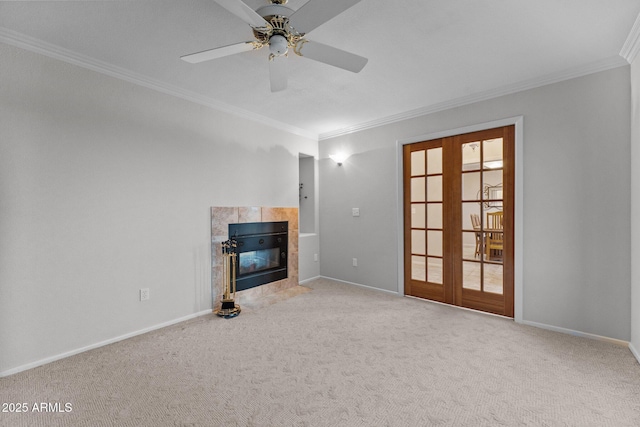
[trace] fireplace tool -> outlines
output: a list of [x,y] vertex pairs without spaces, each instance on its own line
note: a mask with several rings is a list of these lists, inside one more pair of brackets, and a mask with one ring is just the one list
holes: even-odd
[[221,309],[216,312],[218,316],[226,318],[232,318],[238,316],[240,313],[241,309],[239,305],[235,304],[236,284],[237,242],[235,238],[232,238],[222,243],[223,267],[223,293]]

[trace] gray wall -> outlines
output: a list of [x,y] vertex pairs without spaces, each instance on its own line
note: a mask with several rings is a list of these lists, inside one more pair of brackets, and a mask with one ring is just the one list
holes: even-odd
[[298,260],[299,272],[299,280],[303,282],[318,277],[320,274],[318,220],[318,174],[317,159],[313,156],[301,156],[300,161],[300,182],[304,183],[303,192],[303,197],[300,201],[300,219],[299,256]]
[[[630,67],[620,67],[615,69],[469,105],[322,141],[319,145],[320,165],[320,219],[322,263],[321,275],[392,291],[398,290],[397,225],[400,209],[397,205],[397,140],[454,129],[521,115],[524,117],[523,167],[524,217],[522,246],[524,253],[523,278],[523,320],[623,340],[630,339]],[[352,154],[341,168],[328,159],[328,155],[342,150]],[[361,217],[351,217],[351,207],[360,207]],[[358,257],[359,267],[351,267],[353,257]]]
[[[317,141],[310,140],[42,56],[0,43],[0,285],[0,374],[127,334],[210,309],[210,206],[298,206],[298,152],[317,155]],[[151,300],[139,302],[139,288],[150,288]]]
[[[306,234],[299,237],[299,257],[298,261],[299,265],[299,279],[301,283],[317,277],[320,275],[319,241],[320,241],[318,234]],[[316,258],[315,255],[319,255]]]
[[631,110],[631,198],[632,205],[631,218],[631,266],[632,270],[631,327],[631,348],[636,357],[640,362],[640,56],[637,56],[631,66],[632,105]]

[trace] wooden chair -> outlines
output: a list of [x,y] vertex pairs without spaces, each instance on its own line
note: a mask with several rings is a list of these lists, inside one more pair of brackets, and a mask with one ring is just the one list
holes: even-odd
[[504,235],[503,231],[503,211],[498,212],[491,212],[487,213],[487,228],[486,226],[487,235],[485,243],[485,247],[486,259],[491,259],[493,254],[502,256]]
[[503,213],[504,212],[501,211],[497,212],[488,212],[487,215],[487,223],[486,228],[489,229],[503,229]]
[[474,258],[475,257],[481,256],[482,240],[481,225],[480,216],[476,214],[471,214],[471,223],[475,231],[476,242]]

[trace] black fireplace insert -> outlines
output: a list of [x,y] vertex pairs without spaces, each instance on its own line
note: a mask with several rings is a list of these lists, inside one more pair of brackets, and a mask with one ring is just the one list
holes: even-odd
[[249,289],[260,285],[288,278],[287,268],[288,248],[288,221],[282,221],[278,222],[262,222],[229,224],[229,238],[237,240],[236,285],[236,291]]

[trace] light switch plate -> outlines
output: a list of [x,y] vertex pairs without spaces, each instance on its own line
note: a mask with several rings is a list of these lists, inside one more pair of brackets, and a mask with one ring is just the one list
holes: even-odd
[[359,208],[352,208],[352,216],[356,217],[361,215],[360,214]]

